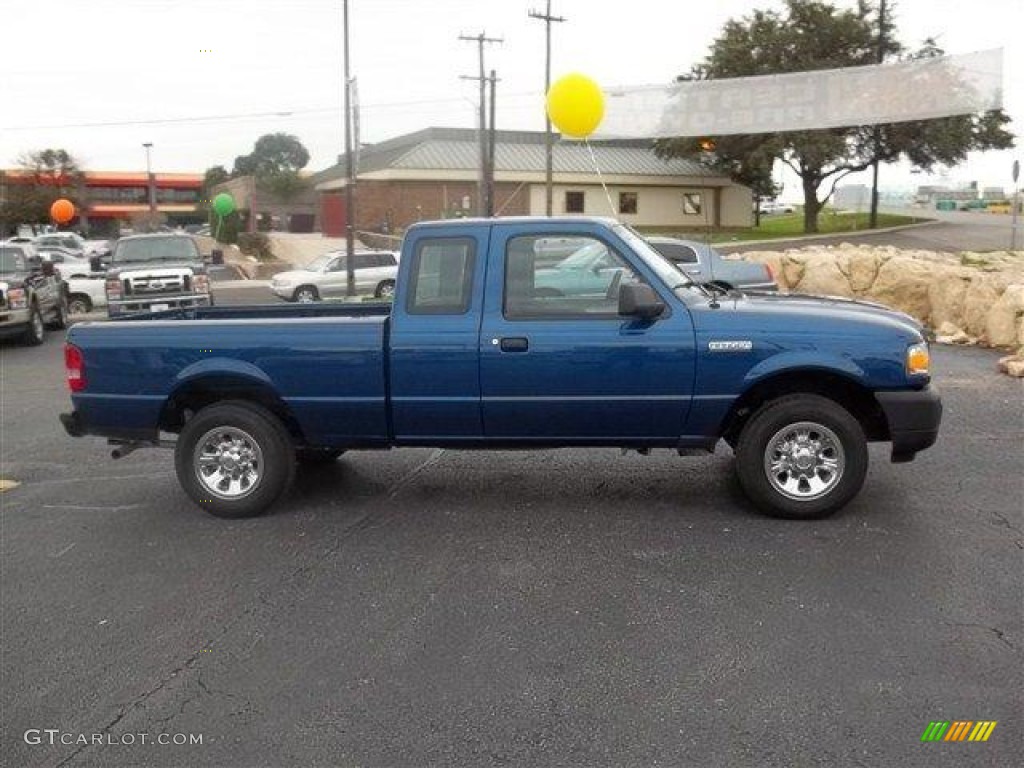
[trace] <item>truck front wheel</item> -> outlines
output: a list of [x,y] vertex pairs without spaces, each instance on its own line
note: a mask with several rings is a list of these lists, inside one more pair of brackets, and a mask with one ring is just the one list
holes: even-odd
[[212,515],[224,518],[241,518],[259,515],[268,509],[290,486],[295,470],[294,449],[289,435],[278,418],[261,406],[243,401],[228,401],[205,407],[184,425],[176,445],[175,456],[176,471],[180,484],[193,501]]
[[860,423],[839,404],[825,397],[809,394],[796,394],[768,402],[756,412],[742,430],[736,448],[736,469],[741,486],[749,498],[766,513],[776,517],[802,519],[820,518],[838,511],[857,494],[864,482],[868,465],[867,442]]

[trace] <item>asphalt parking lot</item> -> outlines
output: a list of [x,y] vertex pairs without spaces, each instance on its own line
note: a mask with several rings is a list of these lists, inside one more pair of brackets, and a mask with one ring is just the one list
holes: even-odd
[[[11,766],[424,766],[429,765],[1024,766],[1021,570],[1024,545],[1024,399],[1020,382],[996,374],[991,350],[938,348],[934,363],[947,410],[939,443],[910,465],[889,465],[885,446],[875,446],[865,491],[837,517],[809,524],[758,517],[739,494],[727,451],[706,459],[682,459],[666,452],[622,457],[614,450],[477,453],[413,449],[349,454],[332,467],[301,473],[295,489],[270,516],[246,521],[215,520],[194,507],[176,485],[170,453],[147,449],[115,462],[98,439],[71,440],[62,433],[56,414],[68,408],[58,333],[39,348],[0,347],[1,476],[21,484],[0,494],[2,632],[0,764]],[[987,743],[921,743],[922,732],[932,720],[997,720]],[[202,735],[198,745],[141,743],[140,734]]]

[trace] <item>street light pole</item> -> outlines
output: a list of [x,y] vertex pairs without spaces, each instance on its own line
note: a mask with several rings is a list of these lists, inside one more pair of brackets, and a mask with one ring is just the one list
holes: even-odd
[[154,185],[154,179],[151,167],[151,150],[153,146],[152,142],[144,142],[143,146],[146,152],[147,182],[147,197],[149,210],[151,214],[156,213],[156,199]]
[[354,170],[352,139],[351,90],[349,46],[349,15],[348,0],[344,0],[343,24],[344,28],[344,95],[345,129],[344,133],[346,166],[345,205],[346,227],[346,296],[351,297],[355,296],[354,247]]

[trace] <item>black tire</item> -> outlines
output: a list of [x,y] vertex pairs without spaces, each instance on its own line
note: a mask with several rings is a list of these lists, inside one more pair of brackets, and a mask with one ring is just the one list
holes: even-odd
[[[296,288],[293,294],[292,301],[299,303],[311,303],[319,300],[319,294],[317,288],[311,285],[303,285]],[[309,298],[305,298],[307,295]]]
[[379,299],[387,298],[392,299],[394,295],[395,287],[395,281],[391,280],[385,280],[377,285],[374,296]]
[[67,296],[62,294],[55,309],[53,320],[49,323],[48,328],[52,330],[62,330],[68,328],[68,317]]
[[92,311],[92,303],[90,298],[84,294],[73,294],[69,297],[68,308],[69,314],[84,314]]
[[324,465],[332,463],[346,452],[342,449],[323,449],[315,448],[301,447],[296,449],[295,454],[296,461],[301,465]]
[[[811,519],[825,517],[838,511],[854,497],[863,485],[868,465],[867,441],[860,423],[845,409],[833,400],[814,394],[794,394],[765,403],[744,426],[736,445],[736,470],[741,487],[754,504],[770,516],[794,519]],[[827,460],[835,461],[841,471],[837,473],[826,468],[819,473],[812,468]],[[778,472],[770,472],[769,465],[773,459],[789,464],[795,471],[785,468]],[[782,443],[796,452],[776,451],[770,446]],[[780,485],[787,486],[792,494],[808,493],[805,498],[796,498],[780,489]],[[812,480],[825,486],[816,496],[811,485]],[[797,462],[806,462],[812,466],[802,470]],[[812,458],[814,446],[820,447],[816,458]],[[788,437],[800,434],[800,439],[786,441]]]
[[33,301],[30,311],[29,320],[25,331],[22,337],[22,342],[28,346],[37,346],[42,344],[45,339],[45,325],[37,303]]
[[[180,484],[193,501],[210,514],[222,518],[245,518],[262,514],[288,489],[294,477],[295,470],[294,449],[289,434],[279,419],[263,407],[244,401],[226,401],[205,407],[184,425],[175,448],[175,467]],[[225,495],[219,495],[199,478],[197,453],[205,446],[212,446],[219,438],[221,445],[227,444],[225,438],[240,434],[249,439],[258,449],[258,478],[235,496],[225,489]],[[210,436],[220,430],[225,431],[222,436]]]

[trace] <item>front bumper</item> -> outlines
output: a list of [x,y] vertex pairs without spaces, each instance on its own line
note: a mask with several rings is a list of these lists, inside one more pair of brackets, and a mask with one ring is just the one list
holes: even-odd
[[22,309],[9,309],[5,308],[0,310],[0,338],[8,338],[23,334],[30,321],[30,311],[28,308]]
[[876,392],[875,395],[887,419],[892,445],[892,462],[912,461],[916,453],[933,445],[937,439],[942,413],[942,405],[940,395],[934,387],[929,386],[919,390],[888,391]]
[[144,298],[134,298],[116,300],[108,302],[108,315],[113,317],[130,314],[197,307],[206,307],[212,305],[211,294],[197,294],[196,295],[148,296]]

